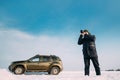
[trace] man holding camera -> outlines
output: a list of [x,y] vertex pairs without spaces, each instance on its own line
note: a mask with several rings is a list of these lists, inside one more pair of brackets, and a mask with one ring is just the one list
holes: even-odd
[[89,73],[90,61],[91,60],[94,66],[96,73],[96,75],[101,75],[99,64],[98,59],[98,57],[95,44],[95,36],[90,34],[88,30],[81,30],[80,36],[78,41],[78,45],[82,45],[83,43],[83,49],[84,61],[85,67],[84,72],[85,70],[85,75],[88,75],[89,77]]

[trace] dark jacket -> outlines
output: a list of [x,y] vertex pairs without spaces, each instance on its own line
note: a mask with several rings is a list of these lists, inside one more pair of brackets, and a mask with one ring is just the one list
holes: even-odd
[[83,35],[85,36],[81,35],[80,36],[78,41],[78,45],[84,44],[83,45],[83,52],[84,58],[93,57],[98,57],[97,54],[95,43],[95,37],[96,36],[92,35],[88,34],[90,35]]

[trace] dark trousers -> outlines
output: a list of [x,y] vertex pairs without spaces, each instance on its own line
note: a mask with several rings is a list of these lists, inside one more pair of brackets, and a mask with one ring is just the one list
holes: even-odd
[[85,74],[86,75],[90,76],[89,75],[89,73],[90,61],[91,60],[95,69],[96,75],[101,75],[100,68],[99,66],[98,57],[91,57],[93,58],[89,57],[91,58],[84,58],[85,70],[84,68]]

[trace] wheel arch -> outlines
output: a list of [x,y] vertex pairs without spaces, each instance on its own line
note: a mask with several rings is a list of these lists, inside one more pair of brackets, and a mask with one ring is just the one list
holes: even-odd
[[54,67],[58,67],[60,71],[60,66],[58,65],[54,65],[50,66],[50,67],[48,71],[52,71],[50,70]]
[[23,67],[26,72],[26,69],[24,65],[20,64],[18,65],[16,65],[12,71],[16,70],[14,69],[18,67]]

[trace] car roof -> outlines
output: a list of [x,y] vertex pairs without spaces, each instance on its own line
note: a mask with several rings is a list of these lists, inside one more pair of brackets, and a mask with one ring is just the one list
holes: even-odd
[[33,57],[36,57],[44,56],[48,57],[52,56],[53,57],[58,57],[54,55],[42,55],[38,54]]

